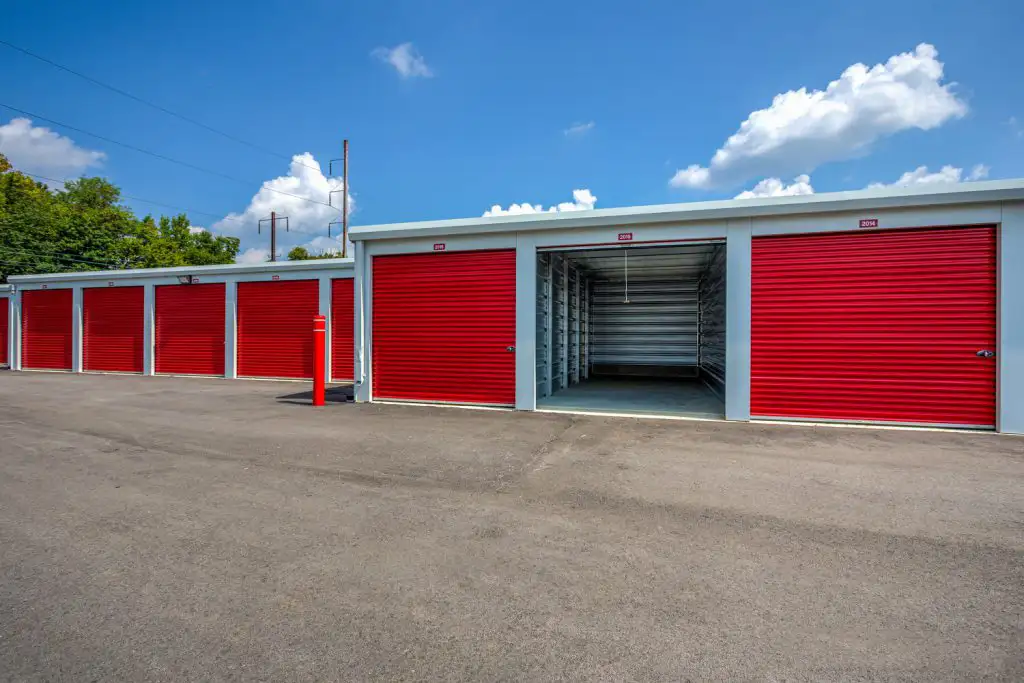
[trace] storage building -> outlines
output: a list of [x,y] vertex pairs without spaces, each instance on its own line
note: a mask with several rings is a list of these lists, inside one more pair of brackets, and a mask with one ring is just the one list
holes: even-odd
[[358,401],[400,400],[611,413],[878,423],[979,428],[1024,434],[1024,272],[1017,264],[1024,263],[1024,181],[995,181],[952,185],[927,190],[887,189],[828,194],[356,227],[350,235],[355,242],[356,396]]
[[12,291],[0,299],[0,341],[5,341],[0,359],[13,369],[291,379],[311,379],[313,374],[312,318],[320,313],[328,317],[329,333],[326,346],[329,381],[344,382],[353,380],[353,277],[352,258],[243,265],[209,266],[17,276],[10,278]]

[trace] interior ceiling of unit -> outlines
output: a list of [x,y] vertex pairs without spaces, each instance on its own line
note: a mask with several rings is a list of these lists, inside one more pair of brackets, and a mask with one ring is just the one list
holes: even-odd
[[690,278],[697,279],[708,264],[716,249],[725,248],[723,243],[704,243],[662,247],[630,247],[566,251],[561,253],[594,278],[616,280],[624,279],[628,262],[629,279],[671,279]]

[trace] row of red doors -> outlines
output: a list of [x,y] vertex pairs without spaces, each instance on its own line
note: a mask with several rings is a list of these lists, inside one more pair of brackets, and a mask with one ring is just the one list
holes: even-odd
[[[755,416],[983,426],[996,424],[996,232],[993,226],[882,231],[754,238],[752,248],[751,337],[751,414]],[[515,403],[515,254],[513,250],[379,256],[373,259],[372,358],[373,396],[377,398],[506,405]]]
[[[239,377],[311,378],[313,374],[312,320],[319,312],[319,286],[317,281],[239,282],[237,296],[237,352]],[[224,283],[159,286],[155,288],[154,345],[156,373],[166,374],[223,375],[226,331],[225,287]],[[82,309],[83,371],[143,372],[144,291],[140,286],[83,289]],[[22,293],[22,366],[27,369],[71,370],[72,364],[72,289],[27,290]],[[351,279],[332,280],[332,369],[334,381],[351,381],[353,372],[353,291]],[[6,335],[7,308],[0,320],[0,340]]]

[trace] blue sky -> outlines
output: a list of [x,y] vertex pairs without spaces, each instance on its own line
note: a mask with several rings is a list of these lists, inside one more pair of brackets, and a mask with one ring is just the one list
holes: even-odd
[[[306,152],[309,165],[339,156],[342,137],[351,138],[352,224],[475,216],[496,205],[527,210],[574,202],[573,190],[588,190],[598,208],[731,197],[743,191],[816,192],[862,188],[872,183],[928,182],[1024,176],[1024,46],[1018,38],[1024,11],[1016,2],[701,3],[539,2],[330,2],[322,0],[147,3],[98,1],[94,3],[18,3],[4,10],[0,38],[280,154],[275,157],[232,142],[0,46],[0,102],[249,181],[236,183],[151,158],[43,121],[12,127],[15,112],[0,109],[0,148],[22,168],[63,178],[85,173],[106,175],[130,194],[209,212],[191,215],[195,224],[240,235],[245,249],[264,246],[251,221],[271,206],[296,216],[286,246],[324,237],[330,209],[265,191],[254,199],[262,182],[289,175],[289,157]],[[320,199],[339,182],[300,176],[275,186]],[[841,81],[838,91],[821,93],[858,62],[882,71]],[[773,97],[804,87],[809,95],[793,94],[773,108]],[[747,134],[726,145],[749,117]],[[571,209],[595,205],[584,195]],[[160,209],[133,202],[140,213]],[[710,162],[723,147],[725,163]],[[321,238],[312,247],[332,246]]]

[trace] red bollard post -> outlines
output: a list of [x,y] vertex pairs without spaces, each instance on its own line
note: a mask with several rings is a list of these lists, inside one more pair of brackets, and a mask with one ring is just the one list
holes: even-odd
[[313,373],[313,406],[325,406],[325,349],[326,327],[326,317],[322,315],[316,315],[313,322],[314,352]]

